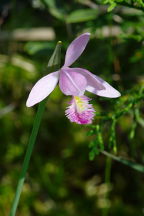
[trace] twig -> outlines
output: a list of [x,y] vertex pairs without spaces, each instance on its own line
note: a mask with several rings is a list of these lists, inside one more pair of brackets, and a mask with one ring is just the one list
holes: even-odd
[[139,164],[129,160],[127,160],[121,157],[118,157],[104,150],[102,151],[103,150],[99,150],[101,153],[108,157],[112,158],[112,159],[122,163],[138,171],[143,172],[144,172],[144,165]]

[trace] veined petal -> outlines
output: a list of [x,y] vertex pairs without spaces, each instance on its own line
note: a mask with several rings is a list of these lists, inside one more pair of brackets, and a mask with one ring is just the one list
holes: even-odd
[[120,92],[119,92],[109,84],[105,81],[99,77],[93,74],[87,70],[86,69],[78,68],[72,68],[76,71],[80,73],[86,77],[87,81],[87,85],[86,90],[97,95],[105,97],[114,98],[119,97],[121,95]]
[[96,79],[100,82],[101,82],[104,87],[103,89],[99,90],[92,85],[88,85],[86,89],[88,91],[100,96],[111,98],[116,98],[121,96],[120,92],[118,91],[105,81],[99,77],[95,75],[94,74],[95,78]]
[[78,96],[83,95],[86,88],[87,84],[86,78],[81,74],[77,72],[71,68],[63,68],[62,70],[61,68],[60,74],[59,85],[61,90],[65,95],[69,95]]
[[38,81],[34,86],[31,91],[27,100],[26,105],[28,107],[30,107],[40,102],[48,96],[54,89],[58,81],[59,77],[59,71],[51,73],[46,76],[45,76]]
[[66,52],[64,67],[67,67],[74,63],[77,58],[81,55],[85,48],[88,42],[90,35],[90,33],[85,33],[83,34],[78,37],[73,41],[72,42],[69,46]]
[[68,119],[72,122],[74,122],[78,124],[91,124],[95,114],[95,111],[91,104],[89,104],[90,98],[89,98],[85,96],[77,97],[79,96],[74,96],[70,103],[70,105],[65,112],[66,115]]
[[98,89],[96,90],[101,90],[105,89],[105,88],[101,82],[96,78],[94,74],[93,74],[87,70],[82,68],[72,68],[74,71],[81,74],[86,78],[87,82],[87,86],[90,86],[88,85],[93,86],[96,88]]

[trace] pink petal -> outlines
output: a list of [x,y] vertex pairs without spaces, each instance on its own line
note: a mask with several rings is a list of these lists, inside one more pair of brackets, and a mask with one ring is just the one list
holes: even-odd
[[105,89],[105,88],[102,83],[98,80],[96,79],[95,75],[88,71],[88,70],[81,68],[72,68],[73,70],[83,75],[87,80],[87,86],[89,86],[90,85],[95,87],[96,88],[98,89],[96,90],[101,90]]
[[31,91],[27,100],[26,105],[28,107],[30,107],[38,103],[47,97],[54,89],[58,81],[59,75],[59,71],[51,73],[46,76],[45,76],[38,81],[34,86]]
[[83,95],[86,88],[87,84],[86,78],[81,74],[77,72],[71,68],[63,68],[62,70],[61,68],[60,74],[59,85],[61,90],[65,95],[69,95],[78,96]]
[[87,70],[86,69],[78,68],[72,68],[76,71],[80,73],[86,77],[87,81],[87,85],[86,90],[93,93],[97,95],[111,98],[115,98],[120,96],[121,94],[109,84],[105,81],[99,77],[93,74]]
[[83,34],[78,37],[73,41],[72,42],[69,46],[67,50],[65,58],[65,62],[64,67],[69,66],[74,63],[77,58],[81,55],[85,48],[87,44],[89,39],[90,33],[85,33]]
[[116,98],[121,96],[120,92],[118,91],[105,81],[99,77],[95,75],[94,74],[95,78],[96,79],[100,82],[101,82],[104,87],[105,88],[101,90],[97,90],[97,88],[95,88],[95,87],[91,85],[87,86],[86,90],[100,96],[111,98]]

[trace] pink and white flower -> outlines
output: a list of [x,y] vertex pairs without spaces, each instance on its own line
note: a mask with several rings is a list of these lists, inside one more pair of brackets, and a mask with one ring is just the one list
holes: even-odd
[[65,112],[66,115],[71,122],[75,122],[79,124],[91,124],[95,114],[94,115],[95,111],[91,104],[89,104],[89,102],[91,99],[85,96],[73,96],[72,100],[69,103],[70,105]]
[[62,92],[66,95],[72,95],[73,97],[69,107],[66,111],[66,116],[71,120],[69,121],[75,122],[79,124],[90,124],[94,116],[94,110],[92,106],[89,102],[90,99],[84,96],[85,91],[88,91],[97,95],[105,97],[114,98],[119,97],[120,93],[105,81],[99,77],[93,74],[87,70],[82,68],[69,68],[78,58],[84,50],[88,42],[91,33],[84,33],[75,39],[69,46],[66,52],[65,62],[61,69],[55,72],[49,74],[40,79],[34,86],[31,91],[27,100],[26,105],[28,108],[40,102],[48,96],[54,89],[59,81],[59,86]]

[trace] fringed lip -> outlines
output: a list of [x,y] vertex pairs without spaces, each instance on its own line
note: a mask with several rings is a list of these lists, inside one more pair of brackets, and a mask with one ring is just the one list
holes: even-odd
[[66,109],[65,113],[68,119],[72,122],[74,122],[78,124],[91,124],[93,119],[95,115],[95,111],[91,103],[90,105],[89,102],[91,99],[85,96],[74,96],[70,102],[70,106]]

